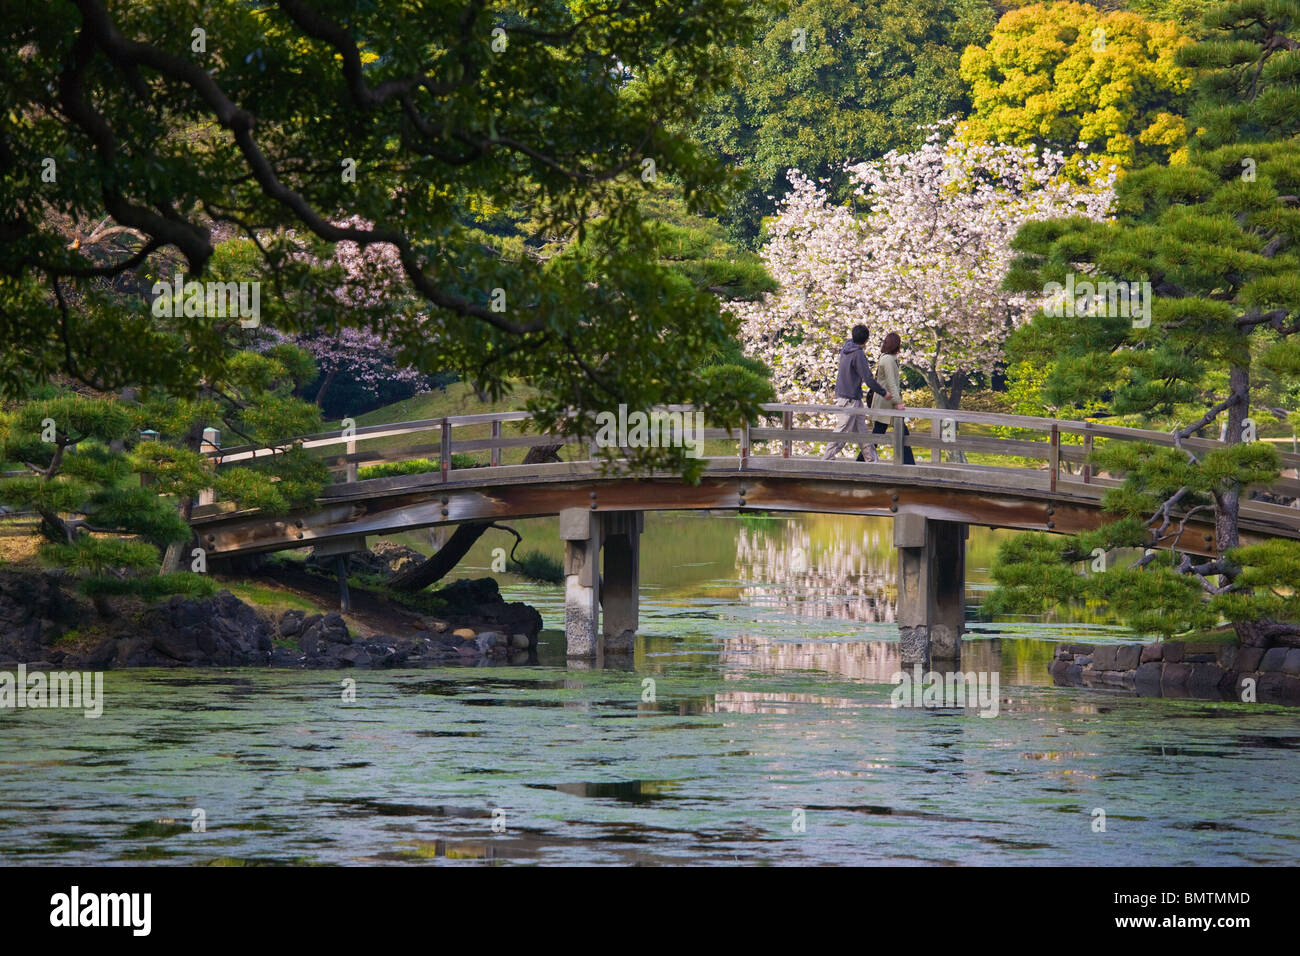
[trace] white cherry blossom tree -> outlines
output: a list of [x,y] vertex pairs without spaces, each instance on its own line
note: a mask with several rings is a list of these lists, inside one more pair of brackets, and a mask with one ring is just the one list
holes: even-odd
[[1002,361],[1004,341],[1013,327],[1029,318],[1037,299],[1004,291],[1001,286],[1015,256],[1010,242],[1025,221],[1081,215],[1100,221],[1108,218],[1114,197],[1114,173],[1087,162],[1068,176],[1066,156],[1050,151],[948,139],[946,123],[933,126],[925,144],[913,153],[891,152],[878,161],[845,167],[858,183],[854,206],[831,205],[824,190],[795,170],[788,175],[795,187],[778,205],[779,213],[769,224],[762,258],[781,288],[757,301],[730,305],[741,322],[741,339],[746,351],[767,361],[774,369],[773,382],[783,401],[829,403],[835,380],[839,347],[859,321],[870,328],[869,357],[887,332],[896,330],[903,340],[900,363],[925,377],[938,408],[956,408],[973,373],[990,372]]

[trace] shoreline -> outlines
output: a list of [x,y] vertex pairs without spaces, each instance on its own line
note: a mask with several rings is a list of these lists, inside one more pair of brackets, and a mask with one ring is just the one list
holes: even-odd
[[1099,645],[1079,644],[1059,644],[1048,668],[1056,687],[1106,687],[1134,691],[1139,696],[1181,698],[1300,705],[1300,648],[1278,643],[1269,647],[1241,646],[1234,642],[1188,641],[1175,640],[1166,642]]
[[438,590],[414,595],[410,602],[364,585],[351,587],[352,609],[346,614],[339,613],[336,579],[305,566],[267,568],[247,578],[213,574],[222,590],[210,597],[175,595],[151,603],[137,598],[116,598],[113,617],[101,617],[91,600],[76,591],[75,580],[56,570],[12,566],[0,570],[0,671],[24,664],[30,668],[99,670],[135,667],[269,666],[314,669],[535,662],[542,617],[530,604],[504,601],[494,578],[455,579]]

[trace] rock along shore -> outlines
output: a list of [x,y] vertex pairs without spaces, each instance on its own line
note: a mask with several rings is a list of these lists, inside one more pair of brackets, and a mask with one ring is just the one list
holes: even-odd
[[1264,648],[1229,644],[1172,641],[1148,644],[1095,645],[1077,644],[1059,645],[1048,670],[1057,686],[1105,686],[1127,688],[1142,696],[1156,696],[1248,701],[1253,697],[1256,702],[1300,705],[1300,647],[1278,646]]
[[[88,620],[86,607],[65,590],[69,582],[57,571],[39,572],[0,570],[0,671],[22,663],[41,668],[92,669],[131,667],[257,666],[274,665],[317,668],[380,667],[493,663],[527,663],[534,660],[542,619],[537,610],[522,602],[504,602],[494,579],[459,580],[433,594],[443,600],[445,609],[437,616],[409,615],[410,625],[400,634],[353,635],[341,614],[290,610],[276,617],[241,601],[228,590],[201,600],[178,595],[108,622]],[[78,628],[93,624],[96,640],[76,640]]]

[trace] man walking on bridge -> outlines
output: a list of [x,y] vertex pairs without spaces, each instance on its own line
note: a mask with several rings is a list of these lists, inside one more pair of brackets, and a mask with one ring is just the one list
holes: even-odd
[[[851,340],[843,345],[839,355],[834,404],[842,407],[863,408],[863,388],[864,382],[869,390],[890,400],[895,399],[877,381],[872,374],[863,347],[870,335],[866,325],[858,324],[851,330]],[[864,416],[840,415],[835,432],[865,434],[870,431]],[[857,461],[878,461],[873,445],[860,443]],[[836,441],[829,444],[823,456],[823,460],[833,460],[845,446],[845,441]]]

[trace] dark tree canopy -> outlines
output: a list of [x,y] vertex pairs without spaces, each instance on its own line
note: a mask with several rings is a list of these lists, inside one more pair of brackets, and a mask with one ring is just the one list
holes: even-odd
[[731,51],[740,71],[739,82],[710,106],[698,127],[702,139],[750,175],[741,199],[726,212],[727,225],[738,239],[755,240],[764,217],[775,213],[774,200],[790,190],[785,171],[795,167],[815,179],[830,177],[836,200],[845,200],[843,164],[879,158],[891,149],[909,149],[924,140],[923,126],[966,112],[970,100],[958,70],[964,47],[986,40],[996,18],[986,0],[888,0],[866,3],[855,0],[799,0],[766,4],[767,16],[754,43]]
[[[162,322],[149,310],[150,290],[158,278],[206,279],[219,239],[237,236],[257,241],[257,271],[232,278],[262,279],[262,320],[289,332],[331,324],[339,318],[295,310],[293,290],[322,281],[295,251],[305,238],[396,250],[407,289],[430,306],[426,317],[393,316],[382,329],[406,361],[428,372],[453,367],[494,391],[514,376],[540,385],[546,408],[596,408],[690,399],[714,405],[722,421],[747,404],[720,379],[702,380],[693,357],[733,337],[713,294],[674,282],[637,204],[665,173],[679,182],[692,212],[720,210],[731,174],[679,131],[695,121],[702,99],[729,85],[734,63],[718,51],[744,44],[752,26],[744,0],[566,0],[515,5],[474,0],[216,2],[55,0],[37,15],[10,4],[2,16],[0,78],[8,102],[0,121],[0,332],[5,340],[0,390],[12,397],[58,373],[103,389],[150,384],[191,389],[229,360],[230,318],[190,314]],[[503,209],[521,210],[537,228],[528,243],[505,243],[480,226]],[[556,236],[575,236],[561,256],[535,254]]]

